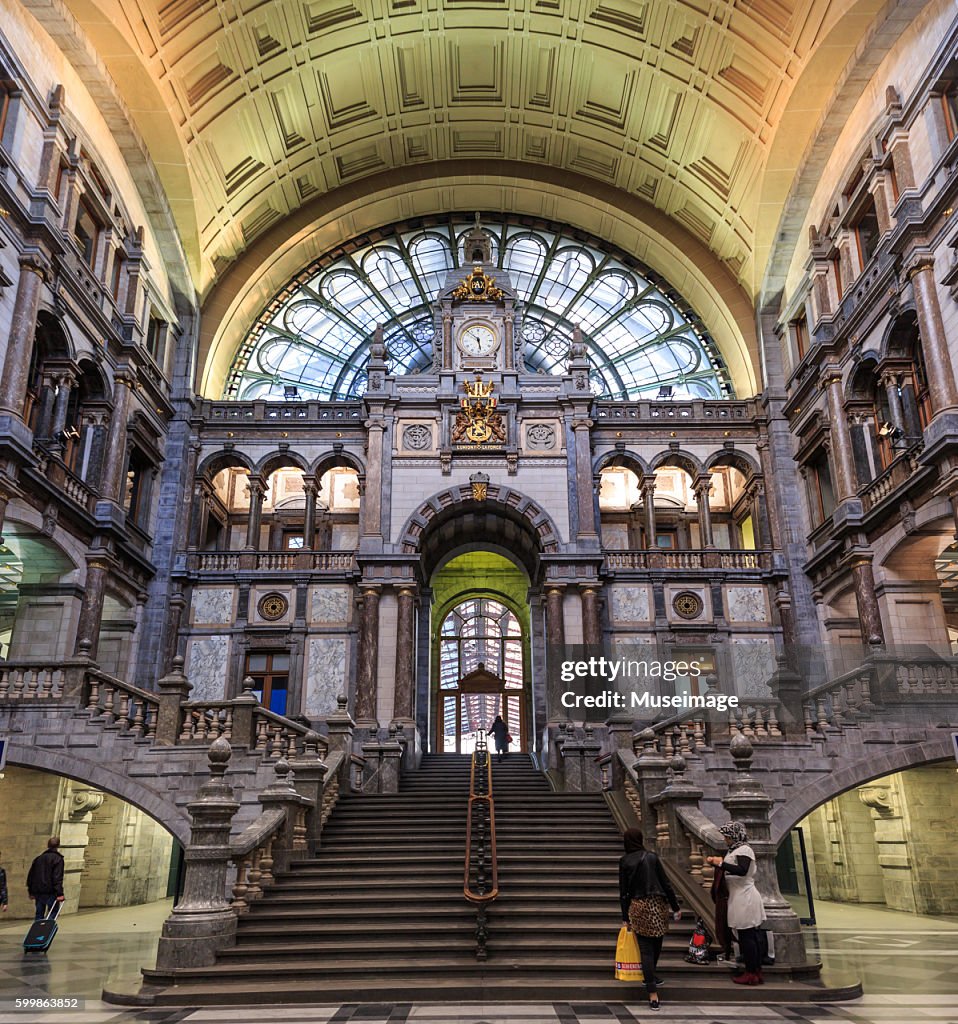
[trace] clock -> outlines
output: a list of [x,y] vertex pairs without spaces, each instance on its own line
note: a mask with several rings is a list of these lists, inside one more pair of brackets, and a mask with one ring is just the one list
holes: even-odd
[[465,355],[474,358],[488,357],[498,348],[499,339],[495,330],[486,324],[473,322],[465,325],[459,333],[458,342],[460,348]]

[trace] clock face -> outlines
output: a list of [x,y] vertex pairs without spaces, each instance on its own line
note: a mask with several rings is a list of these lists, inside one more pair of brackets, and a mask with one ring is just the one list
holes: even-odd
[[483,324],[470,324],[463,328],[459,337],[459,346],[466,355],[475,357],[486,356],[492,353],[498,347],[498,339],[494,330]]

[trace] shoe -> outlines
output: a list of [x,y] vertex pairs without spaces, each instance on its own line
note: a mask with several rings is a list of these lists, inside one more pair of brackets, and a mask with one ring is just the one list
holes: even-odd
[[753,985],[760,984],[761,982],[757,974],[750,972],[745,972],[732,978],[733,983],[745,985]]
[[775,962],[775,958],[771,957],[764,957],[761,962],[763,966],[774,966]]
[[657,989],[664,987],[667,983],[663,979],[656,978],[655,982]]
[[649,1006],[650,1010],[655,1011],[660,1011],[661,1005],[659,1000],[655,1000],[649,999]]

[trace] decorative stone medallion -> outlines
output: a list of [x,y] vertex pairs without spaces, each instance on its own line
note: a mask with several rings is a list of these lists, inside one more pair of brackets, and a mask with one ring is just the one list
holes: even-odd
[[699,617],[703,609],[703,603],[701,597],[696,593],[689,591],[683,591],[675,596],[673,600],[673,608],[677,615],[683,618],[691,620]]
[[526,433],[526,444],[529,449],[536,451],[545,451],[554,449],[556,445],[556,435],[555,428],[549,423],[536,423],[529,426]]
[[287,598],[283,595],[278,593],[271,593],[264,596],[258,603],[258,612],[263,619],[271,621],[279,619],[286,615],[289,605]]
[[432,431],[426,426],[422,424],[413,424],[404,429],[402,437],[402,446],[404,450],[411,451],[423,451],[432,447]]

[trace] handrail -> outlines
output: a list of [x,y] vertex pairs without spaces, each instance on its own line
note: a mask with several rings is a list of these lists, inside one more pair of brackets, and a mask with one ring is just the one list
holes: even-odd
[[[487,957],[488,924],[486,908],[499,894],[491,759],[485,741],[485,735],[480,733],[471,759],[470,786],[467,814],[463,894],[465,899],[476,906],[477,917],[476,938],[476,959],[484,961]],[[472,883],[472,842],[474,829],[477,835],[477,855],[475,889]],[[487,826],[488,841],[489,879],[486,875],[486,856]]]

